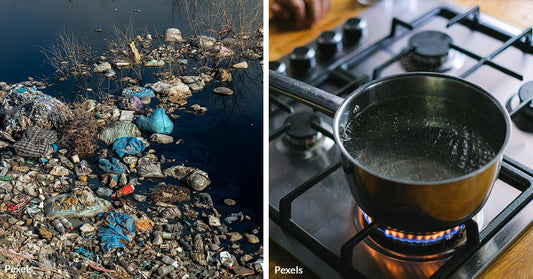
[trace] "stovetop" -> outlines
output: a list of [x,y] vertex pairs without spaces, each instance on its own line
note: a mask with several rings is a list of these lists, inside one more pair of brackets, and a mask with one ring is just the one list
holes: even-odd
[[[294,113],[314,111],[306,105],[271,90],[270,105],[269,183],[270,187],[270,237],[318,275],[325,278],[410,278],[445,277],[470,278],[480,274],[529,224],[533,215],[533,204],[528,204],[533,196],[533,173],[529,167],[533,167],[533,133],[521,131],[514,122],[510,141],[504,152],[505,156],[500,175],[484,208],[473,224],[467,224],[468,243],[444,259],[400,260],[386,256],[374,249],[366,237],[357,231],[354,217],[358,211],[340,166],[340,153],[331,137],[332,119],[317,112],[322,121],[319,128],[324,136],[319,146],[305,151],[293,149],[284,142],[284,121]],[[413,35],[429,30],[445,32],[452,40],[452,50],[443,73],[464,77],[486,89],[508,108],[514,118],[521,118],[530,103],[523,102],[516,96],[521,86],[533,79],[533,48],[531,44],[531,28],[523,31],[479,13],[479,8],[468,9],[446,1],[384,1],[368,9],[350,22],[365,27],[360,20],[367,23],[359,43],[343,42],[342,50],[323,44],[323,40],[342,42],[343,27],[339,26],[332,32],[325,33],[320,43],[314,41],[271,64],[271,68],[337,95],[345,96],[362,84],[376,78],[406,71],[402,60],[409,51],[408,42]],[[306,57],[316,55],[316,60],[311,62],[300,59],[302,55]],[[301,71],[311,65],[310,72]]]

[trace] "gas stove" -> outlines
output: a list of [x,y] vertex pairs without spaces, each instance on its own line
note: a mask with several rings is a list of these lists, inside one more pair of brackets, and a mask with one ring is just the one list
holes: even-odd
[[479,214],[464,224],[445,231],[420,234],[404,232],[377,226],[367,214],[361,211],[353,199],[341,167],[340,152],[333,139],[331,118],[311,108],[307,102],[290,97],[291,93],[270,85],[270,137],[269,150],[270,238],[322,278],[471,278],[480,274],[515,240],[529,227],[533,214],[533,169],[533,63],[532,29],[520,30],[480,13],[479,6],[468,9],[446,1],[406,1],[383,1],[333,30],[325,31],[314,41],[295,49],[288,55],[268,64],[271,70],[286,75],[342,97],[346,96],[360,86],[374,79],[403,72],[430,71],[462,77],[488,90],[507,108],[513,121],[510,141],[505,150],[501,171],[487,202]]

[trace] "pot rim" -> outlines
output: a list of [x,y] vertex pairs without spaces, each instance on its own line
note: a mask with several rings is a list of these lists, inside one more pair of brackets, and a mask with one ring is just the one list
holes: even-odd
[[[509,140],[511,133],[511,122],[509,114],[502,104],[491,94],[482,87],[462,78],[445,74],[429,72],[412,72],[408,73],[401,73],[380,78],[367,83],[352,92],[342,103],[335,113],[333,131],[334,137],[337,144],[340,148],[342,155],[358,167],[375,176],[381,179],[394,182],[401,184],[414,185],[439,185],[456,182],[470,178],[484,171],[502,158],[503,152]],[[505,123],[506,132],[504,141],[500,148],[494,157],[488,162],[474,171],[464,175],[443,180],[431,181],[414,181],[399,179],[383,175],[368,168],[358,162],[346,149],[340,135],[340,120],[342,115],[346,110],[349,104],[353,99],[366,90],[371,87],[388,80],[410,76],[428,76],[455,80],[459,82],[474,88],[491,100],[501,113]]]

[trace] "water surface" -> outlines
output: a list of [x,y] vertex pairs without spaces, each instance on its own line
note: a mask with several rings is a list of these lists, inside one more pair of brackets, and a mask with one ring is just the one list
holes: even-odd
[[353,120],[348,133],[350,139],[345,142],[345,146],[352,156],[365,167],[377,173],[395,179],[411,181],[436,181],[454,178],[473,172],[489,162],[496,154],[496,142],[491,131],[492,126],[475,112],[463,105],[442,97],[425,96],[399,98],[380,102],[372,105],[363,111]]

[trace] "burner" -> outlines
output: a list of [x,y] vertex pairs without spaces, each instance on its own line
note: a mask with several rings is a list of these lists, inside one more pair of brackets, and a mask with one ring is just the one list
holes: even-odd
[[[466,234],[464,225],[460,225],[444,231],[417,233],[398,230],[388,227],[379,227],[370,234],[366,241],[369,245],[379,252],[383,254],[394,258],[417,261],[426,261],[438,259],[442,259],[449,256],[459,248],[466,243]],[[356,228],[360,230],[371,223],[373,219],[360,209],[355,216]],[[478,215],[477,218],[482,218]]]
[[410,72],[415,71],[422,71],[445,72],[453,68],[461,67],[464,62],[464,56],[458,52],[450,48],[453,39],[448,35],[442,32],[434,31],[423,31],[414,35],[409,39],[408,46],[412,50],[405,58],[401,59],[401,63],[405,70]]
[[[512,97],[507,103],[507,110],[511,111],[517,108],[521,104],[533,98],[533,81],[529,81],[521,86],[517,94]],[[529,133],[533,133],[533,104],[524,108],[513,117],[513,121],[519,129]]]
[[[436,232],[424,233],[410,233],[395,229],[391,228],[378,228],[378,230],[382,232],[384,236],[398,243],[413,246],[426,246],[435,245],[452,238],[457,234],[464,229],[464,225],[460,225],[450,229]],[[365,213],[361,211],[362,215],[368,225],[372,222],[372,218]]]
[[329,150],[334,146],[334,140],[322,134],[318,129],[330,130],[330,126],[322,121],[319,115],[315,113],[307,111],[301,111],[289,115],[284,122],[288,127],[283,137],[276,145],[279,151],[286,154],[300,158],[308,159],[316,155]]
[[452,41],[451,37],[444,33],[436,31],[424,31],[416,34],[412,36],[409,40],[409,48],[413,48],[413,52],[412,59],[421,64],[430,65],[434,65],[439,66],[443,64],[446,60],[449,52]]
[[311,112],[299,112],[291,115],[285,120],[284,124],[290,126],[286,132],[285,140],[289,145],[297,149],[304,150],[311,149],[322,140],[323,136],[318,130],[312,126],[315,125],[320,125],[321,121],[320,117],[316,114]]

